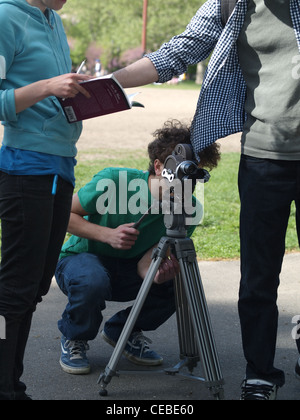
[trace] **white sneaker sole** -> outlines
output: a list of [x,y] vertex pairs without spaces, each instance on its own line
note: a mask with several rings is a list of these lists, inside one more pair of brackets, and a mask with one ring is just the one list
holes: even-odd
[[79,368],[71,367],[65,364],[60,360],[59,362],[61,367],[64,372],[69,374],[76,375],[85,375],[89,374],[91,370],[90,366],[83,368]]

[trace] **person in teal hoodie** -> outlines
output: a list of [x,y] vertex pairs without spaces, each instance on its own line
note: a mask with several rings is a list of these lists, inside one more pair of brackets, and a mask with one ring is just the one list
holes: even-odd
[[20,400],[29,399],[25,385],[20,381],[23,371],[23,359],[32,319],[36,306],[48,292],[65,235],[69,219],[75,179],[74,174],[76,143],[82,131],[81,123],[68,124],[57,98],[74,97],[80,92],[89,97],[87,91],[78,83],[89,77],[72,73],[69,47],[60,17],[56,12],[62,8],[67,0],[0,0],[0,119],[5,128],[0,157],[0,212],[2,235],[2,250],[0,272],[0,318],[5,321],[5,337],[0,337],[0,400]]

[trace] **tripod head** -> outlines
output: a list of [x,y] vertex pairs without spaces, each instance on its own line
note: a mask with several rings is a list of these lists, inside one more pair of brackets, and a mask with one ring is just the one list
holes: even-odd
[[[168,236],[177,237],[184,237],[187,235],[186,226],[185,198],[192,199],[192,195],[195,189],[197,182],[201,181],[205,183],[209,181],[210,175],[208,171],[198,167],[198,163],[194,155],[192,147],[190,144],[178,144],[172,154],[166,158],[162,175],[171,185],[170,193],[171,191],[171,208],[170,214],[166,214],[164,220]],[[176,189],[175,185],[179,182],[181,183],[181,196],[179,200],[176,194]],[[185,188],[187,184],[192,186],[192,188]],[[178,201],[181,207],[178,212]],[[177,205],[177,211],[174,211]],[[187,197],[187,193],[191,196]],[[185,181],[190,181],[189,183]]]

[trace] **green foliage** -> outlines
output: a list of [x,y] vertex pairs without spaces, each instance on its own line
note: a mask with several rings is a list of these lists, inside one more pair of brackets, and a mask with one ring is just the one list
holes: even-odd
[[[88,0],[69,0],[61,12],[68,38],[72,38],[74,45],[72,49],[72,58],[75,65],[79,64],[84,56],[89,45],[93,42],[102,48],[101,61],[105,67],[114,58],[119,58],[123,52],[129,49],[139,47],[141,42],[143,23],[143,0],[133,0],[129,2],[124,0]],[[148,34],[147,38],[149,50],[156,50],[161,44],[177,34],[183,31],[204,0],[167,0],[163,2],[159,0],[148,0]]]
[[159,48],[163,42],[167,41],[175,35],[179,34],[184,31],[187,25],[200,7],[204,1],[186,0],[178,1],[170,0],[166,0],[162,2],[157,0],[149,0],[148,13],[148,48],[153,51]]

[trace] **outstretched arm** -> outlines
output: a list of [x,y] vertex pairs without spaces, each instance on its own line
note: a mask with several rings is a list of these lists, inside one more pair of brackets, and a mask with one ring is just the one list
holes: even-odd
[[155,67],[151,61],[147,58],[142,58],[142,59],[114,73],[115,76],[122,86],[125,88],[135,87],[142,86],[153,83],[158,81],[159,77],[158,73]]

